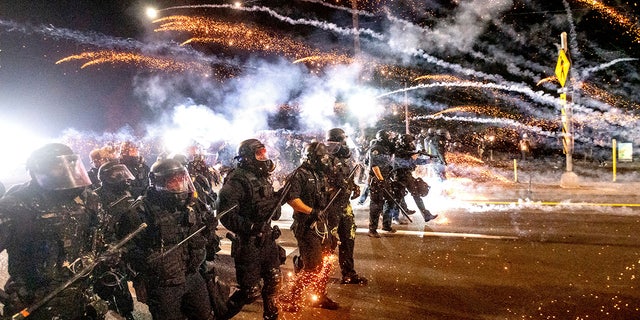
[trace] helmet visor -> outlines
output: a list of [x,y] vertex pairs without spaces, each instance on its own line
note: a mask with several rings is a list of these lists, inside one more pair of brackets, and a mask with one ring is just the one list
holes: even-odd
[[59,190],[72,189],[91,185],[91,181],[81,160],[78,155],[63,155],[55,157],[53,159],[40,163],[39,168],[33,172],[35,179],[42,188],[49,190]]
[[105,176],[100,178],[105,180],[105,182],[114,184],[120,182],[131,180],[135,180],[135,178],[129,169],[123,163],[115,165],[107,171]]
[[327,153],[334,155],[339,152],[342,146],[346,147],[346,143],[342,142],[326,141],[328,142],[325,142]]
[[160,191],[164,191],[177,194],[182,193],[192,193],[196,190],[187,171],[186,170],[182,170],[163,176],[157,177],[155,186],[156,190]]
[[255,150],[255,159],[259,161],[265,161],[269,160],[269,159],[266,147],[261,147]]

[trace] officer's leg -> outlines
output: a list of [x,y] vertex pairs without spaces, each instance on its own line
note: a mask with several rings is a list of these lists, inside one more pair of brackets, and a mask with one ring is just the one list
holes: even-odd
[[266,320],[277,319],[279,314],[277,304],[276,297],[282,280],[282,276],[281,271],[279,267],[273,267],[268,270],[264,275],[263,279],[264,283],[262,291],[263,307],[263,318]]
[[236,277],[239,288],[230,298],[227,304],[227,313],[218,317],[220,319],[229,319],[241,311],[245,304],[251,303],[260,297],[260,263],[257,249],[253,243],[242,243],[234,258],[236,273]]
[[370,199],[369,228],[370,231],[374,231],[378,228],[379,218],[383,211],[384,200],[384,196],[382,195],[382,191],[377,188],[372,187],[370,195]]
[[347,206],[345,209],[345,214],[341,217],[337,230],[340,242],[338,254],[341,271],[343,277],[347,277],[355,274],[354,267],[354,260],[353,256],[355,233],[355,225],[351,207]]
[[183,298],[184,310],[189,319],[200,319],[213,320],[214,318],[208,293],[205,280],[198,271],[187,276],[187,292]]
[[186,285],[179,285],[181,286],[159,287],[155,287],[149,288],[148,297],[148,302],[149,310],[154,320],[181,320],[185,318],[182,312],[182,298],[185,292]]

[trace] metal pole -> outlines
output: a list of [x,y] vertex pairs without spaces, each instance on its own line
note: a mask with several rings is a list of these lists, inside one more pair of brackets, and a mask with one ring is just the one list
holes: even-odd
[[612,157],[613,177],[613,182],[616,182],[617,174],[617,141],[618,140],[614,139],[612,141]]
[[352,20],[354,31],[354,56],[358,55],[360,51],[360,47],[359,34],[358,32],[359,28],[359,20],[357,10],[357,0],[351,0],[352,8]]
[[[405,99],[404,103],[405,121],[405,132],[406,134],[410,134],[409,123],[409,117],[408,104],[408,100],[407,91],[405,90],[404,95],[404,99]],[[405,82],[405,88],[406,90],[407,85]]]

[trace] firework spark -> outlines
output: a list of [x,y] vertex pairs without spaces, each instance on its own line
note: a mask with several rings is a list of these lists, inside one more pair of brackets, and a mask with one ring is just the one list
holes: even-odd
[[301,60],[305,57],[312,57],[315,62],[321,61],[326,64],[350,63],[354,60],[347,56],[335,53],[327,53],[307,46],[288,37],[242,23],[222,22],[202,17],[180,16],[170,16],[153,21],[160,24],[154,31],[159,32],[175,31],[180,32],[187,32],[195,36],[182,43],[183,45],[193,43],[212,43],[228,47],[232,47],[251,52],[264,52],[280,54],[289,59]]
[[83,60],[87,61],[81,67],[81,69],[86,67],[109,63],[114,64],[120,63],[127,64],[132,64],[137,66],[159,71],[178,72],[184,72],[188,71],[206,74],[210,72],[208,66],[199,63],[191,62],[180,62],[173,59],[147,56],[135,53],[107,50],[105,51],[86,52],[79,54],[66,57],[57,61],[56,64],[78,60]]
[[316,302],[318,298],[326,292],[326,288],[330,275],[334,268],[335,261],[337,260],[337,256],[332,253],[328,253],[323,256],[322,264],[319,271],[301,270],[291,281],[290,285],[285,287],[286,293],[282,293],[278,299],[282,308],[287,310],[296,311],[310,303]]
[[595,0],[578,0],[578,2],[588,5],[610,19],[609,22],[611,24],[617,24],[627,29],[627,32],[633,36],[634,36],[636,42],[640,42],[640,30],[637,26],[637,22],[625,15],[617,11],[613,8],[606,5],[599,1]]

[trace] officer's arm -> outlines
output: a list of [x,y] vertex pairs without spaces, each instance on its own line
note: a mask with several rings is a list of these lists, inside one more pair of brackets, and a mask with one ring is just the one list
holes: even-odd
[[10,196],[7,196],[0,201],[0,252],[4,251],[7,247],[10,240],[13,234],[13,227],[15,223],[12,212],[13,208],[18,208],[14,204],[14,198]]
[[314,209],[304,203],[300,198],[296,198],[291,200],[287,201],[287,205],[288,204],[292,207],[294,211],[306,214],[310,214],[312,211]]
[[239,181],[233,179],[226,182],[219,191],[219,199],[218,212],[224,212],[236,205],[236,207],[229,211],[219,219],[225,228],[235,233],[249,233],[253,223],[245,217],[239,214],[239,209],[241,201],[253,201],[250,199],[245,199],[246,190]]

